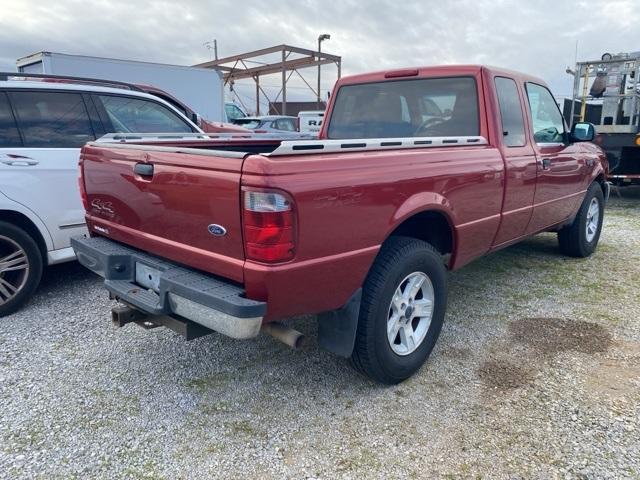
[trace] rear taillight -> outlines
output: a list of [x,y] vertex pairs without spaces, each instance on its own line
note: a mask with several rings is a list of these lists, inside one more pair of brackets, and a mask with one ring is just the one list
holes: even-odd
[[84,181],[83,172],[83,166],[81,162],[79,165],[79,169],[78,184],[81,198],[84,209],[87,213],[89,210],[89,206],[87,194]]
[[287,261],[293,258],[295,249],[295,227],[293,207],[291,200],[281,193],[264,191],[243,191],[244,201],[243,218],[245,246],[245,251],[247,259],[270,263]]

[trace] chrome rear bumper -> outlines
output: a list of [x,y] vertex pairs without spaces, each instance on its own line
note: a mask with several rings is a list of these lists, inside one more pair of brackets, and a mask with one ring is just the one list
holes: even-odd
[[[230,337],[240,339],[251,338],[258,335],[266,309],[266,303],[246,298],[242,287],[226,280],[175,264],[141,251],[102,237],[74,237],[70,241],[80,263],[105,279],[104,283],[107,290],[116,298],[140,311],[150,315],[160,316],[165,315],[182,317]],[[158,277],[154,281],[154,289],[136,280],[137,265],[142,265],[156,272]]]

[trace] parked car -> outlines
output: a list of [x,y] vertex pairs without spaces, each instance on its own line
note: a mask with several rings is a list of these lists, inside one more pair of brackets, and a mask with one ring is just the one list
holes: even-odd
[[195,112],[181,101],[165,91],[155,86],[138,84],[137,87],[147,93],[157,96],[173,106],[194,123],[200,127],[205,133],[251,133],[248,129],[230,123],[216,122],[205,119]]
[[275,115],[268,115],[270,116],[250,117],[235,119],[233,123],[258,133],[269,133],[292,132],[296,132],[299,130],[298,117]]
[[[426,361],[440,333],[447,304],[447,270],[456,270],[483,255],[544,231],[557,232],[561,252],[578,258],[592,255],[598,243],[609,189],[605,153],[593,143],[594,125],[577,122],[569,132],[553,96],[543,81],[528,75],[482,66],[447,66],[384,71],[339,79],[332,95],[319,140],[259,142],[253,138],[226,145],[219,141],[203,140],[199,145],[157,142],[109,144],[89,143],[81,152],[81,184],[90,236],[71,240],[81,263],[105,278],[105,289],[129,307],[113,309],[113,317],[122,324],[134,320],[169,326],[189,338],[214,330],[235,338],[252,338],[263,329],[293,346],[300,335],[275,320],[302,314],[319,314],[318,339],[322,347],[351,359],[355,368],[381,383],[397,383],[411,376]],[[139,191],[134,204],[129,200],[132,187]]]
[[8,73],[0,77],[0,114],[0,317],[18,309],[34,292],[39,282],[43,267],[75,259],[75,255],[70,245],[70,237],[86,232],[83,207],[78,189],[78,161],[80,149],[87,141],[92,141],[110,132],[168,132],[203,133],[200,129],[168,102],[124,84],[92,80],[82,85],[79,79]]

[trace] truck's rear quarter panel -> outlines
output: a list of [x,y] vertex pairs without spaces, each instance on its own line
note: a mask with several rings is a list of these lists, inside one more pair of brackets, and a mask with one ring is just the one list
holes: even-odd
[[380,246],[391,232],[405,219],[421,211],[438,210],[447,216],[455,232],[453,266],[457,267],[488,251],[500,222],[504,164],[498,149],[489,146],[430,148],[407,150],[354,152],[335,154],[296,155],[266,159],[258,155],[247,158],[243,170],[243,186],[284,190],[294,198],[298,225],[297,252],[293,262],[276,268],[245,262],[245,285],[250,296],[269,300],[269,314],[277,317],[333,309],[344,305],[351,294],[361,286]]

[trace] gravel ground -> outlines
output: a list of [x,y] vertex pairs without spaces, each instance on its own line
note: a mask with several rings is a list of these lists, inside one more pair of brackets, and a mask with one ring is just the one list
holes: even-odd
[[379,387],[352,371],[344,361],[315,347],[315,327],[311,318],[296,319],[295,325],[313,338],[306,350],[294,351],[265,336],[249,341],[235,341],[215,334],[188,343],[164,328],[146,331],[132,324],[118,330],[109,323],[110,303],[99,279],[75,263],[49,269],[36,298],[22,311],[1,320],[0,343],[0,478],[482,478],[640,478],[640,191],[623,191],[624,198],[612,198],[599,250],[588,260],[567,259],[558,254],[555,235],[545,234],[484,258],[451,275],[450,305],[442,335],[427,365],[411,380],[394,387]]

